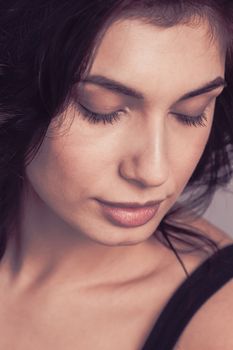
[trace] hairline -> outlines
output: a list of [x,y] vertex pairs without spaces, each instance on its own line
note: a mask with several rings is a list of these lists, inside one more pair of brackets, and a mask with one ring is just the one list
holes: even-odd
[[85,75],[89,73],[92,64],[99,47],[105,34],[111,26],[115,23],[127,20],[136,20],[146,24],[156,26],[162,28],[170,28],[179,25],[186,25],[192,27],[197,27],[207,23],[207,34],[211,43],[218,41],[223,50],[226,51],[230,41],[232,40],[228,32],[221,23],[223,23],[223,19],[211,8],[207,6],[203,6],[202,10],[191,5],[190,4],[189,9],[183,9],[182,13],[180,13],[172,18],[171,20],[153,15],[160,12],[161,5],[154,6],[158,8],[152,14],[148,9],[136,8],[131,8],[127,9],[121,8],[117,9],[116,13],[108,18],[104,25],[97,35],[93,45],[92,53],[90,56],[89,62],[87,65]]

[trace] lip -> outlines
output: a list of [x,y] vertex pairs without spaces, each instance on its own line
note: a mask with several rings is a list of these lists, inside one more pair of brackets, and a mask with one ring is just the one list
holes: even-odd
[[110,202],[102,200],[98,200],[100,203],[109,206],[119,208],[141,208],[155,206],[161,203],[164,200],[150,201],[145,202],[147,203],[142,204],[135,202],[123,202],[125,203],[117,202]]
[[144,225],[154,217],[158,210],[161,202],[156,201],[148,202],[144,204],[132,203],[116,203],[101,201],[97,201],[100,203],[103,215],[108,219],[114,224],[118,226],[127,227],[136,227]]

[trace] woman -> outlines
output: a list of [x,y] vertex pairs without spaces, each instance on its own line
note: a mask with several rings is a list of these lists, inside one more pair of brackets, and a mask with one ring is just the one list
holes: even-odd
[[233,343],[230,326],[232,320],[233,292],[231,264],[233,260],[232,239],[200,218],[200,213],[210,200],[216,188],[230,181],[232,170],[231,165],[233,132],[232,111],[232,1],[160,1],[110,0],[106,1],[40,0],[14,0],[1,3],[0,65],[1,201],[0,327],[2,331],[0,349],[114,349],[134,350],[163,349],[232,349]]

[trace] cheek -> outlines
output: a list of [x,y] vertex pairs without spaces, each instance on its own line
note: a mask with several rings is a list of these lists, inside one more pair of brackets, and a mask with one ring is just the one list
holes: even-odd
[[46,138],[42,144],[41,148],[36,156],[26,169],[26,173],[30,183],[35,190],[42,199],[52,204],[57,201],[72,205],[85,198],[93,194],[105,177],[111,167],[111,171],[114,165],[111,148],[106,149],[106,140],[100,141],[88,138],[82,133],[73,132],[62,137],[52,138]]
[[207,144],[211,127],[211,122],[207,127],[199,128],[195,129],[190,127],[190,134],[185,137],[184,136],[178,140],[176,139],[177,146],[175,148],[173,142],[173,150],[171,164],[172,162],[172,170],[178,193],[181,193],[190,178],[196,167],[202,155]]

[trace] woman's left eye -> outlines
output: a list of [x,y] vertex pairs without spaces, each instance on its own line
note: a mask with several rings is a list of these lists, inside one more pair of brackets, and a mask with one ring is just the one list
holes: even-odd
[[118,111],[116,111],[106,114],[102,114],[93,112],[89,110],[85,107],[79,103],[79,108],[80,108],[83,115],[88,121],[88,122],[96,124],[97,123],[101,122],[105,124],[107,123],[111,123],[112,124],[120,119],[120,115],[123,111],[122,110]]
[[188,126],[201,127],[206,127],[205,121],[206,123],[207,121],[207,117],[205,112],[203,112],[203,113],[197,116],[190,116],[178,113],[171,113],[176,117],[179,122]]

